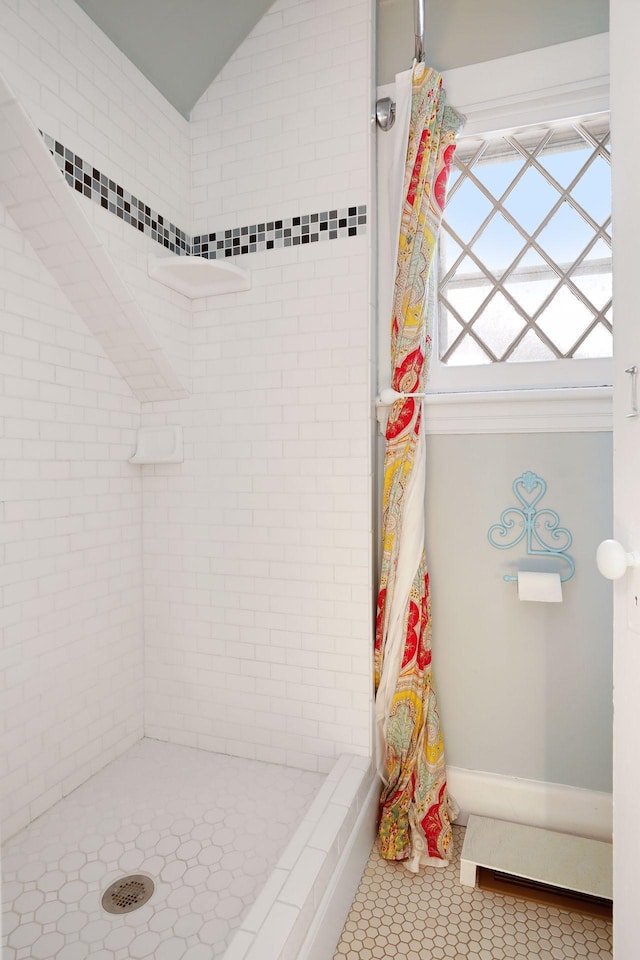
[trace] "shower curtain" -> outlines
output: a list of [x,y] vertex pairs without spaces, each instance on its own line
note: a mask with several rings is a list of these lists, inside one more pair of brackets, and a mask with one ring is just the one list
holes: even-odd
[[[395,401],[387,424],[383,502],[383,554],[375,642],[376,720],[378,735],[378,768],[384,784],[380,803],[379,844],[384,858],[403,861],[414,872],[424,863],[447,861],[451,842],[451,822],[457,811],[447,789],[443,745],[431,667],[431,619],[429,581],[424,550],[425,449],[421,400],[410,398]],[[391,327],[391,355],[392,387],[399,392],[423,392],[428,369],[433,302],[431,267],[444,205],[447,182],[461,120],[445,103],[441,74],[417,62],[411,74],[411,104]]]

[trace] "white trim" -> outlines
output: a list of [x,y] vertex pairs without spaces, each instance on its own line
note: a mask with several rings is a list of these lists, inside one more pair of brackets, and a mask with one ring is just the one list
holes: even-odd
[[[425,401],[425,430],[427,435],[474,434],[610,432],[612,428],[612,386],[599,387],[469,392],[428,394]],[[380,433],[384,435],[390,407],[377,404],[376,411]]]
[[504,820],[610,842],[612,835],[612,794],[558,784],[535,781],[447,766],[447,781],[452,795],[462,810],[456,823],[465,825],[470,814]]
[[[462,136],[500,132],[527,124],[564,119],[589,113],[596,113],[609,110],[609,33],[604,33],[581,39],[445,71],[442,75],[448,103],[466,117]],[[377,97],[395,96],[395,82],[377,87]]]
[[507,57],[450,70],[442,73],[448,101],[467,118],[462,136],[501,131],[526,124],[550,121],[609,110],[609,34],[601,34]]
[[430,362],[427,387],[429,393],[476,391],[507,391],[511,389],[525,389],[538,390],[574,387],[611,387],[613,379],[613,362],[611,358],[589,359],[562,359],[553,361],[521,362],[467,366],[445,366],[437,357],[437,334],[436,330],[433,354]]
[[595,387],[591,388],[575,388],[434,394],[427,397],[425,404],[425,428],[427,434],[558,433],[567,432],[607,432],[612,430],[612,387]]

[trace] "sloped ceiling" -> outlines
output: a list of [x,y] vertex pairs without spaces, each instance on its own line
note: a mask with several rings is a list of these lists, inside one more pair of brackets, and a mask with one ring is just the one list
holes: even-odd
[[75,0],[78,4],[98,26],[182,115],[188,117],[190,111],[236,49],[271,5],[272,0]]

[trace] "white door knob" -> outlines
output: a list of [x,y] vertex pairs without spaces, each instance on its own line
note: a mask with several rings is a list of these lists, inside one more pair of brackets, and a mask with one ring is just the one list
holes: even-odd
[[598,569],[602,576],[608,579],[615,580],[621,578],[630,566],[640,566],[640,552],[627,552],[623,546],[616,540],[610,539],[601,542],[597,549],[596,560]]

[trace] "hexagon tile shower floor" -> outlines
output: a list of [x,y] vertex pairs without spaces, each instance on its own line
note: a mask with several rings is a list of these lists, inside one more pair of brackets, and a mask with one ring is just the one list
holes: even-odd
[[[221,956],[324,779],[323,775],[144,739],[54,806],[3,846],[3,960],[165,960],[209,960]],[[130,882],[123,898],[126,913],[106,913],[100,899],[114,881]],[[150,900],[141,906],[131,904],[149,875],[157,881]]]

